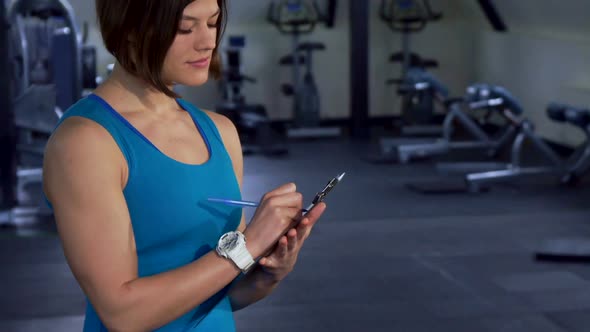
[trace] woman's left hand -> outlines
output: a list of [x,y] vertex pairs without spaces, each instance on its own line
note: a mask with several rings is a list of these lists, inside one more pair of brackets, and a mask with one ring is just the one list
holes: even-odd
[[273,281],[281,281],[292,271],[296,263],[299,252],[305,241],[309,236],[312,229],[323,213],[326,207],[325,203],[319,203],[308,213],[296,227],[289,230],[286,235],[282,236],[279,240],[273,251],[267,256],[259,260],[260,268],[272,277]]

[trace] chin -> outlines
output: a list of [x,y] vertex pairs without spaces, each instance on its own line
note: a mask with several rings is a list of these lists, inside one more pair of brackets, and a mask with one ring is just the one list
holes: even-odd
[[198,73],[190,75],[190,76],[185,74],[183,75],[179,75],[179,77],[174,81],[179,84],[187,86],[197,86],[205,84],[208,80],[209,78],[209,74],[207,70],[206,72],[202,73]]

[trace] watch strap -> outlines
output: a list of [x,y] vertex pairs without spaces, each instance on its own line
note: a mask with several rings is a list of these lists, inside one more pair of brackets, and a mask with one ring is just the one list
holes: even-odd
[[252,256],[245,246],[245,242],[241,242],[244,244],[238,248],[230,254],[230,258],[236,265],[244,274],[248,272],[252,267],[255,263],[255,262]]

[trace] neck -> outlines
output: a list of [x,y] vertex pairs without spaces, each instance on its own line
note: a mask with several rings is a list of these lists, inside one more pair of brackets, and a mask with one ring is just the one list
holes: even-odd
[[150,84],[134,76],[128,72],[120,65],[116,64],[110,76],[101,86],[96,89],[96,93],[108,96],[115,103],[119,105],[118,110],[123,112],[128,111],[151,111],[157,113],[165,113],[178,108],[176,100],[157,90]]

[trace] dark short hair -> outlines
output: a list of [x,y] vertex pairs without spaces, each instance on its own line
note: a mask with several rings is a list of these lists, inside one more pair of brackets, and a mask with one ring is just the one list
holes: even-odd
[[[178,26],[185,8],[195,0],[96,0],[96,8],[99,25],[103,40],[107,49],[117,60],[124,69],[134,75],[149,82],[153,87],[171,97],[180,97],[170,90],[162,78],[162,69],[166,55],[178,32]],[[227,19],[227,13],[226,0],[217,0],[220,10],[219,18],[217,24],[217,42],[213,54],[210,68],[210,72],[215,78],[219,78],[221,74],[221,66],[218,49]]]

